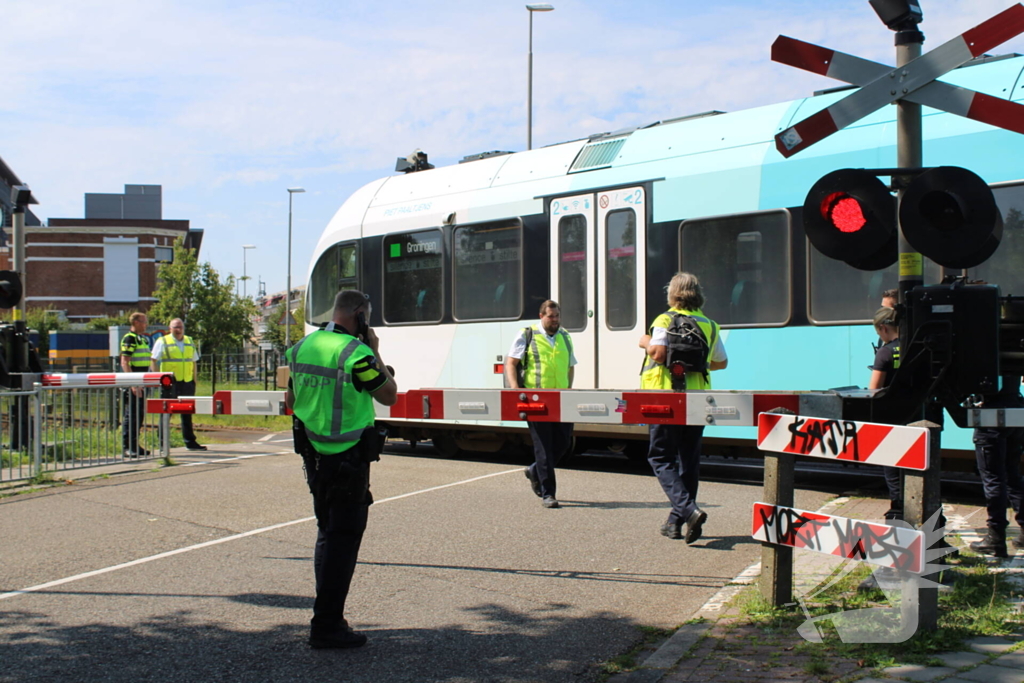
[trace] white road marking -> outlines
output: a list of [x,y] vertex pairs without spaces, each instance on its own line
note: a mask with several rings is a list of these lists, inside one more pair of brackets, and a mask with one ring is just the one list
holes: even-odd
[[260,442],[264,442],[269,440],[278,435],[276,434],[272,433],[264,436],[257,440]]
[[216,460],[190,462],[182,464],[181,467],[186,467],[204,465],[213,465],[226,462],[278,455],[287,454],[287,451],[276,452],[244,455],[231,458],[227,458]]
[[[91,571],[6,593],[0,593],[0,601],[21,595],[44,590],[88,578],[147,563],[204,548],[315,520],[315,516],[298,519],[273,525],[173,550],[115,565]],[[513,473],[522,472],[522,468],[493,473],[378,500],[373,504],[377,505],[421,494],[470,483],[492,477]],[[233,459],[241,459],[260,456],[252,455]],[[189,464],[214,464],[205,462]]]

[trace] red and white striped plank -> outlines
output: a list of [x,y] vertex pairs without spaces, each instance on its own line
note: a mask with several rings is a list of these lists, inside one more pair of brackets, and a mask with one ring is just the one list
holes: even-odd
[[45,387],[79,387],[102,386],[122,386],[126,387],[149,386],[161,386],[163,377],[172,377],[171,373],[155,372],[145,373],[46,373],[41,376],[41,384]]
[[[997,127],[1024,134],[1024,105],[936,80],[906,95],[902,99],[961,116]],[[772,57],[774,61],[856,85],[863,86],[893,71],[886,65],[784,36],[780,36],[772,46]]]
[[875,565],[919,573],[924,571],[925,534],[921,531],[898,526],[890,526],[763,503],[756,501],[753,505],[752,538],[766,543],[804,549],[834,556],[864,561]]
[[[789,157],[888,104],[902,99],[932,83],[940,76],[1012,38],[1024,32],[1024,5],[1017,4],[975,27],[901,67],[890,69],[848,96],[779,133],[776,137],[776,148],[785,157]],[[1012,107],[995,103],[999,98],[982,97],[975,103],[973,98],[967,108],[969,114],[973,109],[979,120],[1002,121],[1012,118]],[[819,62],[826,56],[822,48],[804,43],[806,48],[796,44],[785,45],[780,51],[780,56],[802,63],[811,64]],[[842,59],[839,68],[850,65]],[[821,65],[814,70],[820,74]]]
[[872,464],[924,471],[928,465],[930,434],[927,428],[890,425],[769,413],[761,413],[758,419],[758,449],[765,451],[788,453],[834,460]]
[[285,391],[277,391],[221,390],[214,393],[213,400],[216,414],[233,415],[287,415],[292,413],[285,407]]
[[192,414],[215,415],[215,406],[213,397],[182,397],[166,399],[160,398],[151,398],[147,400],[146,412],[150,414]]

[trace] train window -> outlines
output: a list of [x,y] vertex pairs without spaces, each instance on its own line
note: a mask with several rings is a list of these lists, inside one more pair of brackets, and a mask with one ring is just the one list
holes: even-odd
[[522,229],[520,220],[513,220],[456,227],[453,234],[454,269],[453,276],[453,295],[454,317],[458,320],[518,319],[522,310]]
[[307,323],[315,325],[330,321],[335,297],[340,290],[347,289],[359,289],[358,268],[358,244],[354,242],[333,245],[323,253],[314,266],[307,293],[306,310]]
[[570,215],[561,217],[558,224],[558,282],[559,302],[561,309],[561,324],[570,332],[582,331],[587,326],[587,244],[587,221],[583,215]]
[[998,285],[1002,295],[1024,296],[1024,185],[995,187],[993,190],[997,204],[1002,214],[1004,226],[1000,244],[995,253],[985,263],[968,271],[968,277]]
[[384,240],[384,281],[383,318],[388,323],[433,323],[441,321],[443,306],[443,255],[441,230],[433,230],[386,236]]
[[606,303],[606,324],[609,329],[632,329],[636,323],[636,215],[633,209],[620,209],[608,213],[605,219],[606,227],[606,273],[604,299]]
[[790,213],[784,210],[684,221],[680,227],[680,269],[692,273],[700,278],[707,300],[703,311],[722,326],[784,326],[790,319],[791,284],[790,279]]
[[[809,318],[816,324],[835,324],[868,323],[880,306],[883,291],[898,287],[898,265],[894,264],[886,269],[875,271],[859,270],[841,261],[831,259],[821,254],[808,241],[808,281]],[[925,283],[935,283],[941,280],[940,269],[932,262],[925,259]]]

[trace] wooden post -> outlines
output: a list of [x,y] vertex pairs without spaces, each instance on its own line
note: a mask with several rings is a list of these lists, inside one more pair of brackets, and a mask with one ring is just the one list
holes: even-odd
[[[762,553],[760,583],[761,594],[771,605],[780,607],[793,602],[793,548],[784,546],[762,543]],[[795,458],[794,454],[764,452],[764,503],[789,507],[794,506],[794,468]]]

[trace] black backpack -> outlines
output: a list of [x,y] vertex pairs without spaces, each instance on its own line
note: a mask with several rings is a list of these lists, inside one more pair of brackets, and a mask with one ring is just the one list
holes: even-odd
[[670,311],[671,322],[667,330],[667,353],[665,365],[670,373],[673,391],[682,391],[686,389],[685,374],[699,372],[704,376],[705,381],[709,380],[709,367],[708,362],[710,347],[704,332],[693,317]]
[[517,377],[519,388],[525,388],[525,367],[529,353],[533,335],[533,326],[522,329],[526,345],[525,353],[516,367]]

